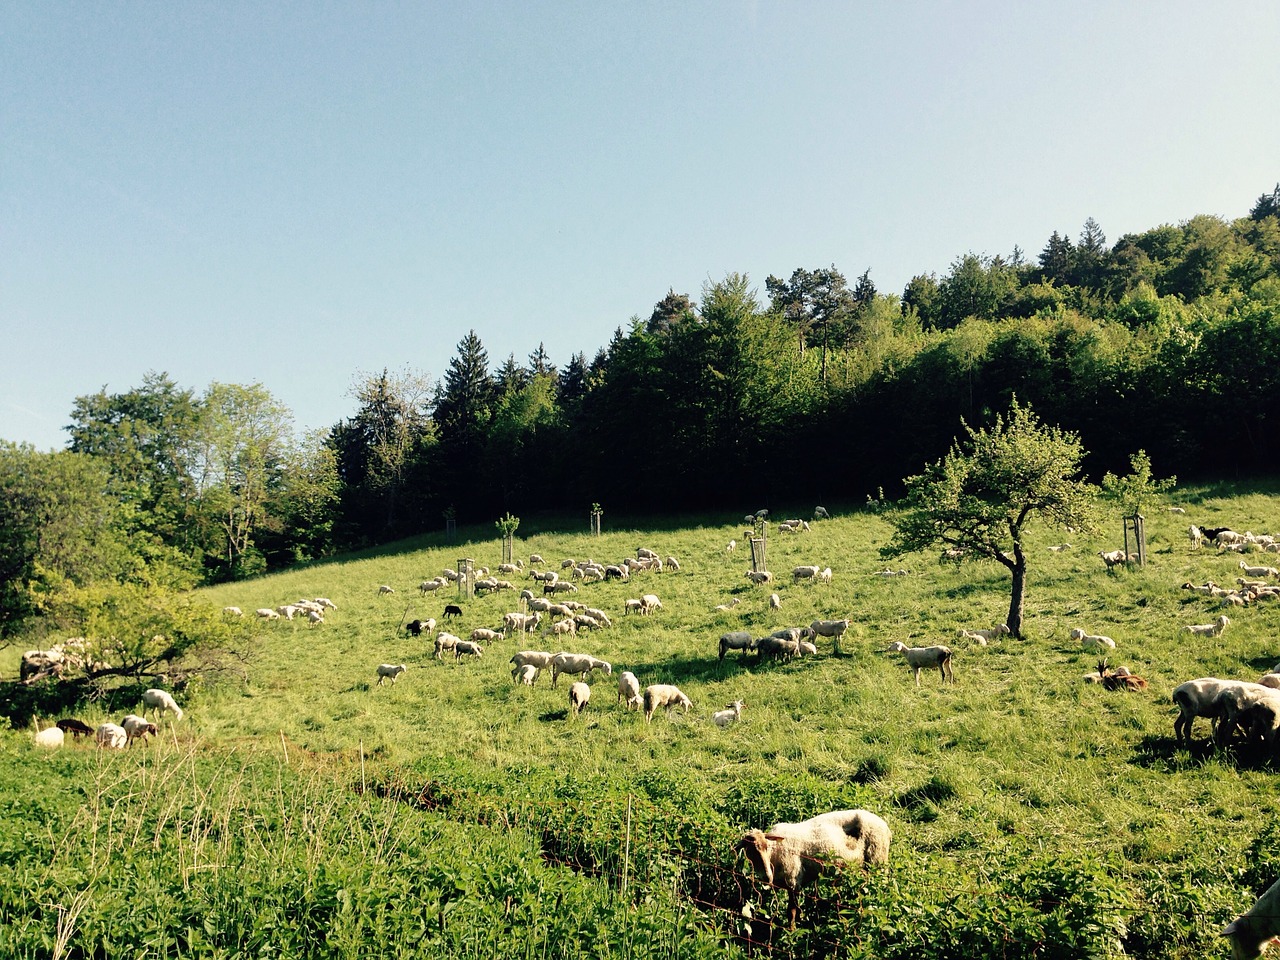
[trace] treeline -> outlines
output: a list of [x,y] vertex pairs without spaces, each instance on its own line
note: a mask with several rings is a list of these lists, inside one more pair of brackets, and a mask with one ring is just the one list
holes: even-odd
[[1145,449],[1160,472],[1192,477],[1265,472],[1280,466],[1280,190],[1279,185],[1237,221],[1207,216],[1122,237],[1112,246],[1091,219],[1075,240],[1055,232],[1035,259],[965,254],[944,275],[920,274],[898,295],[878,292],[867,270],[851,285],[835,266],[768,278],[762,295],[740,274],[706,285],[697,301],[670,290],[647,318],[635,317],[591,357],[579,352],[558,369],[539,344],[523,363],[512,354],[495,366],[474,331],[465,336],[437,384],[411,369],[360,376],[353,415],[325,431],[294,437],[289,412],[262,387],[213,384],[200,394],[156,373],[128,393],[83,395],[72,407],[68,450],[46,455],[11,443],[0,450],[0,567],[6,623],[36,607],[30,584],[90,577],[147,578],[178,584],[231,578],[459,522],[554,509],[638,513],[856,500],[899,490],[901,479],[944,453],[964,420],[980,426],[1016,396],[1046,421],[1080,433],[1092,476],[1125,467],[1130,452]]

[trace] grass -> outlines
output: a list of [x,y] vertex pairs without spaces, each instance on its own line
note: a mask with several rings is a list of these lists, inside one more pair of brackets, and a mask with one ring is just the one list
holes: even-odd
[[[129,867],[153,878],[153,895],[190,915],[182,955],[221,955],[233,930],[249,945],[293,896],[314,912],[288,928],[298,956],[362,955],[379,922],[410,926],[376,955],[515,955],[514,903],[543,917],[543,946],[575,934],[544,909],[557,896],[571,898],[643,956],[640,933],[682,956],[732,948],[725,919],[697,903],[739,906],[743,896],[771,903],[760,889],[693,896],[702,884],[739,890],[731,845],[742,828],[803,818],[838,803],[875,809],[895,830],[891,875],[842,878],[835,897],[860,897],[854,928],[846,912],[815,916],[802,936],[836,938],[847,956],[966,955],[1018,955],[999,930],[1022,929],[1044,955],[1203,956],[1217,930],[1275,875],[1250,873],[1257,841],[1270,826],[1275,773],[1272,758],[1214,752],[1200,743],[1191,753],[1174,748],[1170,692],[1178,682],[1204,674],[1251,679],[1280,659],[1276,605],[1229,611],[1233,624],[1219,639],[1192,638],[1180,628],[1218,615],[1209,599],[1178,589],[1183,581],[1233,583],[1239,556],[1187,549],[1187,522],[1280,531],[1280,503],[1266,492],[1182,490],[1190,514],[1148,517],[1148,566],[1108,572],[1096,555],[1113,537],[1049,553],[1061,531],[1038,531],[1028,585],[1026,638],[979,647],[955,642],[955,629],[1001,623],[1008,605],[1008,577],[996,565],[941,566],[934,555],[907,558],[905,578],[874,577],[891,528],[884,516],[863,512],[813,524],[809,534],[769,536],[771,586],[751,586],[743,527],[735,522],[608,532],[600,539],[540,529],[516,547],[557,567],[564,556],[616,561],[643,545],[680,558],[681,571],[584,586],[576,597],[613,615],[614,628],[559,644],[540,636],[491,644],[478,662],[433,659],[430,638],[408,639],[400,623],[441,613],[448,596],[418,594],[416,584],[467,555],[496,568],[498,537],[446,546],[425,538],[361,556],[200,591],[212,606],[274,607],[302,596],[330,596],[339,608],[321,625],[262,622],[244,684],[186,690],[182,723],[164,723],[159,743],[115,756],[80,747],[39,755],[21,730],[0,737],[12,774],[0,774],[0,798],[14,814],[0,835],[0,863],[14,887],[59,908],[34,917],[15,893],[0,906],[12,956],[125,955],[104,917],[162,945],[180,924],[147,924],[120,900],[81,897]],[[613,679],[597,675],[585,714],[568,716],[567,683],[514,687],[506,661],[517,648],[592,652],[648,682],[677,682],[696,706],[645,722],[615,704]],[[775,665],[716,653],[718,635],[849,616],[844,654]],[[1098,660],[1067,639],[1074,625],[1117,639],[1110,659],[1149,679],[1145,694],[1107,692],[1080,679]],[[955,644],[955,686],[926,673],[918,690],[901,658],[880,652],[888,642]],[[582,864],[609,859],[635,818],[646,821],[633,850],[649,900],[617,900],[620,865],[597,877]],[[469,600],[455,634],[497,625],[516,597],[504,593]],[[584,832],[581,848],[555,859],[539,819]],[[1095,904],[1061,930],[1040,929],[1054,910],[1067,911],[1090,888]],[[648,617],[622,615],[623,600],[649,591],[662,597],[663,609]],[[258,906],[232,910],[229,869],[258,892]],[[832,566],[832,583],[789,583],[794,564]],[[739,697],[746,702],[741,724],[720,730],[709,715]],[[489,864],[513,890],[492,903],[480,891]],[[377,686],[373,668],[383,661],[409,666],[396,685]],[[926,921],[938,928],[928,954],[912,938]],[[406,857],[426,872],[406,885],[395,869]],[[948,898],[965,904],[963,923],[939,912]],[[87,704],[79,715],[90,723],[119,718]],[[191,910],[219,903],[211,930]],[[16,675],[16,654],[3,651],[0,667]],[[347,896],[361,884],[385,900]]]

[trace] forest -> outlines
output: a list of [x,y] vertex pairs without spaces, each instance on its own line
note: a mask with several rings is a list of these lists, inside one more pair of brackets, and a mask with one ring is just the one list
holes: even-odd
[[458,523],[486,522],[503,513],[586,512],[598,503],[608,517],[730,509],[738,513],[788,501],[856,504],[900,496],[903,479],[944,452],[966,425],[981,427],[1016,399],[1082,440],[1088,477],[1124,468],[1134,450],[1144,450],[1158,471],[1191,480],[1265,475],[1280,467],[1280,189],[1279,184],[1237,220],[1204,215],[1108,241],[1099,223],[1087,219],[1076,241],[1055,231],[1037,256],[964,253],[942,274],[920,273],[898,294],[878,291],[867,269],[851,284],[835,265],[767,277],[763,293],[743,274],[707,283],[697,299],[670,289],[647,318],[634,317],[593,354],[578,352],[557,368],[540,343],[522,364],[512,352],[496,366],[474,331],[465,335],[438,382],[422,371],[390,368],[358,378],[355,413],[327,429],[295,437],[290,411],[263,386],[214,383],[200,391],[154,371],[128,392],[86,394],[73,400],[65,450],[43,452],[0,440],[0,639],[10,637],[105,584],[146,592],[235,580]]

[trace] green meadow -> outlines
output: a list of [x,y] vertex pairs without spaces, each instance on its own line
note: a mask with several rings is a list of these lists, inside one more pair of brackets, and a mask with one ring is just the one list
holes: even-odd
[[[607,611],[614,625],[564,640],[536,634],[488,644],[481,659],[434,658],[430,637],[409,638],[401,624],[429,616],[462,638],[520,608],[515,591],[459,600],[454,586],[424,596],[416,585],[467,558],[496,569],[502,548],[492,526],[461,529],[455,545],[436,535],[198,592],[199,601],[245,611],[323,595],[337,604],[324,623],[250,621],[252,640],[230,671],[175,691],[186,716],[164,719],[153,742],[116,753],[69,741],[61,751],[37,751],[29,727],[0,732],[0,956],[8,958],[276,957],[807,957],[1226,957],[1218,932],[1277,877],[1277,764],[1253,745],[1214,750],[1202,719],[1191,752],[1175,746],[1171,690],[1200,675],[1254,679],[1280,660],[1280,604],[1226,610],[1232,622],[1220,638],[1193,637],[1182,628],[1219,616],[1218,602],[1180,588],[1183,581],[1234,584],[1241,555],[1189,548],[1188,523],[1280,534],[1280,501],[1268,490],[1219,486],[1176,491],[1185,513],[1147,517],[1148,565],[1107,571],[1097,552],[1123,546],[1118,515],[1092,540],[1041,527],[1033,532],[1024,637],[977,647],[955,632],[1004,622],[1010,579],[997,564],[943,565],[935,552],[890,563],[906,576],[879,577],[890,517],[870,507],[840,512],[795,536],[768,529],[768,563],[776,582],[754,587],[742,516],[688,518],[590,536],[575,518],[527,518],[514,541],[517,558],[622,560],[643,546],[679,559],[680,570],[582,586],[572,598]],[[807,893],[796,930],[785,928],[785,896],[762,886],[734,851],[743,830],[852,806],[880,813],[895,832],[888,869],[834,869]],[[718,636],[848,617],[852,622],[838,653],[823,639],[817,656],[779,664],[717,651]],[[588,652],[613,664],[614,676],[593,675],[591,702],[580,717],[568,713],[567,681],[513,685],[508,660],[517,649]],[[646,683],[677,683],[694,707],[645,719],[617,704],[617,674],[626,669]],[[1124,694],[1082,680],[1099,659],[1068,639],[1073,626],[1116,639],[1108,660],[1148,679],[1146,691]],[[901,656],[882,652],[890,641],[954,647],[954,686],[926,671],[918,689]],[[141,708],[132,687],[78,705],[74,714],[93,725]],[[625,599],[656,593],[663,607],[649,616],[623,614]],[[796,564],[831,566],[832,582],[791,582]],[[740,723],[721,729],[709,717],[734,699],[746,701]],[[396,684],[375,682],[378,663],[406,664]],[[0,650],[0,672],[13,678],[21,650]],[[464,606],[460,620],[441,619],[446,601]]]

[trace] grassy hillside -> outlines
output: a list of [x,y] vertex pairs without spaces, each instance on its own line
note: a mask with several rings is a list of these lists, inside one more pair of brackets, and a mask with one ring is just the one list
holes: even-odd
[[[548,636],[492,643],[479,661],[434,660],[429,638],[407,638],[402,621],[439,615],[456,590],[421,596],[415,585],[465,557],[497,567],[497,538],[446,546],[430,539],[203,592],[209,603],[252,609],[320,595],[337,603],[324,625],[264,621],[242,684],[184,691],[185,716],[150,747],[112,756],[78,745],[49,756],[35,752],[27,730],[4,733],[0,795],[12,813],[0,847],[0,952],[14,957],[147,955],[226,956],[275,944],[285,956],[721,955],[769,937],[793,956],[1225,956],[1215,933],[1273,879],[1274,765],[1253,751],[1214,753],[1202,719],[1192,753],[1174,748],[1170,691],[1183,680],[1206,675],[1252,679],[1280,660],[1280,605],[1228,610],[1233,623],[1219,639],[1193,638],[1181,628],[1219,615],[1211,600],[1178,588],[1185,581],[1233,584],[1240,556],[1188,549],[1188,522],[1280,533],[1280,502],[1268,494],[1181,490],[1187,514],[1148,517],[1148,566],[1108,572],[1095,553],[1121,545],[1118,517],[1106,538],[1050,553],[1062,531],[1038,530],[1028,585],[1026,638],[979,647],[955,640],[955,629],[1001,623],[1008,606],[1008,575],[996,565],[940,566],[935,555],[908,558],[906,577],[876,577],[890,524],[874,512],[837,517],[796,536],[770,533],[769,564],[779,582],[752,587],[741,521],[608,532],[601,539],[546,530],[517,541],[517,554],[617,561],[643,545],[680,558],[681,570],[583,586],[575,598],[610,612],[615,626],[561,643]],[[744,901],[759,919],[776,916],[783,902],[751,880],[732,849],[743,829],[855,805],[881,813],[895,831],[890,870],[825,879],[794,934],[741,918]],[[822,617],[852,618],[841,657],[824,641],[819,657],[780,665],[715,654],[720,633],[746,629],[757,635]],[[507,661],[518,648],[587,651],[614,664],[615,678],[595,676],[584,716],[567,715],[567,683],[513,686]],[[693,699],[693,710],[645,720],[616,705],[616,673],[627,668],[644,683],[675,682]],[[1126,695],[1081,682],[1097,661],[1067,638],[1072,626],[1115,637],[1113,661],[1148,679],[1148,691]],[[918,690],[900,656],[880,652],[891,641],[955,646],[955,686],[926,673]],[[498,625],[517,597],[505,592],[469,600],[453,634]],[[653,592],[664,608],[647,617],[623,615],[623,600]],[[790,583],[794,564],[831,566],[832,583]],[[737,698],[746,701],[741,724],[720,730],[709,715]],[[408,666],[395,686],[375,684],[380,662]],[[88,704],[79,715],[91,723],[118,718]],[[124,892],[134,881],[146,888],[141,902]]]

